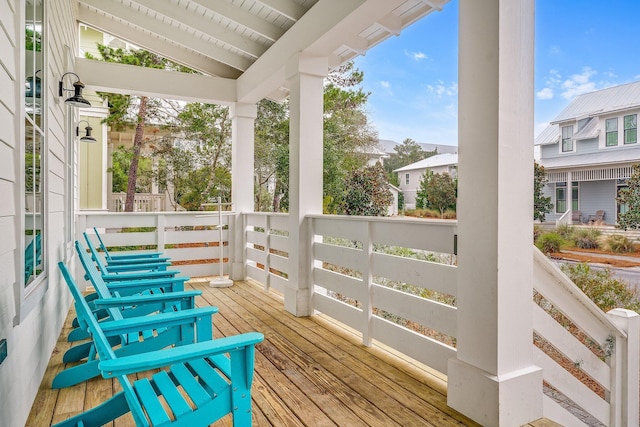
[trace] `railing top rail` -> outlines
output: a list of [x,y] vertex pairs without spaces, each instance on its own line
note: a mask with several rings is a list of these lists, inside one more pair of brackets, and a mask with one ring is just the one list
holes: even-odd
[[244,211],[239,213],[242,215],[261,216],[280,216],[284,217],[289,216],[289,213],[275,212],[250,212]]
[[308,214],[305,218],[318,219],[329,219],[345,221],[366,222],[399,222],[417,224],[427,224],[435,226],[449,227],[453,227],[457,226],[457,220],[453,219],[435,219],[406,217],[407,216],[399,217],[385,217],[363,216],[332,215],[327,214]]
[[[139,216],[156,216],[160,215],[171,216],[198,216],[196,215],[206,216],[214,214],[217,215],[217,211],[177,211],[139,212],[141,211],[133,212],[108,212],[102,211],[98,212],[94,211],[86,211],[80,210],[78,215],[91,216],[128,216],[132,215]],[[235,212],[231,211],[222,211],[223,216],[235,215]]]
[[576,286],[571,281],[560,269],[557,265],[552,262],[538,249],[534,247],[534,264],[537,264],[552,275],[558,284],[575,297],[585,308],[588,312],[609,329],[616,332],[621,336],[626,338],[627,334],[608,318],[604,312],[587,296]]

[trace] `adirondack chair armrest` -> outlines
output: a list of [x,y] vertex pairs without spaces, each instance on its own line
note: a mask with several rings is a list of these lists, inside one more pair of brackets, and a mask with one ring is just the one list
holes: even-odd
[[106,266],[108,272],[135,272],[147,270],[156,270],[160,268],[166,268],[172,264],[169,262],[160,262],[156,263],[134,263],[120,264],[112,265],[110,264]]
[[137,305],[142,305],[151,303],[166,302],[178,302],[187,299],[191,301],[197,296],[201,295],[202,291],[184,291],[180,292],[162,293],[157,294],[145,295],[119,296],[110,298],[94,300],[94,308],[107,308],[114,307],[118,308]]
[[[212,324],[212,316],[218,312],[218,307],[202,307],[200,308],[182,310],[174,312],[157,314],[149,316],[141,316],[104,322],[100,322],[100,326],[106,336],[110,336],[142,331],[157,328],[173,327],[198,322],[202,322],[210,327]],[[212,335],[209,331],[209,340]]]
[[[146,280],[158,278],[171,278],[175,276],[181,272],[177,271],[169,270],[167,271],[158,271],[130,273],[112,273],[102,274],[103,279],[105,282],[116,281],[143,280]],[[185,280],[189,280],[188,276]]]
[[151,288],[160,288],[168,292],[184,291],[184,283],[190,278],[186,277],[175,277],[171,278],[159,278],[147,280],[138,280],[115,282],[108,283],[106,284],[109,290],[113,292],[130,291],[134,292],[137,291],[139,292]]
[[[231,352],[233,358],[233,351],[247,347],[252,352],[255,345],[263,341],[263,334],[256,332],[251,332],[188,345],[119,358],[99,362],[99,367],[104,378],[113,378],[118,376],[131,374],[164,367],[169,365],[203,358]],[[241,363],[253,365],[253,358],[246,357]]]
[[107,266],[109,267],[126,265],[137,266],[145,264],[154,265],[168,265],[164,263],[168,263],[170,266],[170,258],[166,257],[159,258],[141,258],[121,259],[117,259],[107,260]]

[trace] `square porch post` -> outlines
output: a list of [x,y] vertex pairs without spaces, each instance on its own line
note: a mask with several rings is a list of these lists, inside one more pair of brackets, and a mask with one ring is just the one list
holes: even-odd
[[246,278],[245,257],[245,245],[244,241],[245,235],[241,213],[254,211],[254,128],[257,115],[257,104],[235,103],[230,108],[230,114],[232,121],[232,202],[235,215],[234,235],[229,237],[231,245],[229,254],[230,260],[230,268],[229,275],[231,280],[242,280]]
[[323,81],[328,72],[328,59],[296,55],[286,64],[286,77],[290,84],[289,196],[289,269],[288,286],[284,291],[285,309],[297,316],[311,315],[310,287],[312,286],[311,271],[312,264],[309,241],[311,237],[304,217],[309,214],[322,214],[323,176]]
[[458,248],[458,356],[448,362],[448,405],[486,426],[518,426],[542,417],[542,370],[533,365],[532,336],[533,332],[532,291],[533,248],[532,241],[533,213],[533,102],[534,0],[461,0],[459,10],[459,153]]

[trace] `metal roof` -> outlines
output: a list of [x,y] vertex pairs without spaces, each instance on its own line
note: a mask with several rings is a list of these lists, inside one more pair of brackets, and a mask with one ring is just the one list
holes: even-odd
[[640,107],[640,81],[612,87],[580,95],[575,98],[550,124],[555,124],[566,121],[579,119],[590,116],[596,116],[605,113],[625,110],[631,108]]
[[458,153],[446,153],[433,156],[427,158],[395,170],[393,172],[402,172],[406,171],[415,170],[425,169],[442,166],[453,165],[458,165]]
[[549,158],[540,159],[539,162],[546,170],[592,166],[603,166],[616,164],[629,163],[631,164],[640,162],[640,146],[630,146],[628,147],[619,147],[614,149],[602,150],[595,152],[584,154],[575,154],[565,155]]

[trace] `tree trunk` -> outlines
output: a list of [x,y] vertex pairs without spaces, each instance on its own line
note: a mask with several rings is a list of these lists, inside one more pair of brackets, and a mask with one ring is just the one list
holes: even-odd
[[148,97],[142,96],[140,100],[139,110],[137,116],[137,123],[134,140],[133,149],[133,155],[129,169],[127,189],[125,204],[125,212],[133,212],[136,189],[138,166],[139,162],[140,152],[144,142],[144,128],[146,120],[147,101]]

